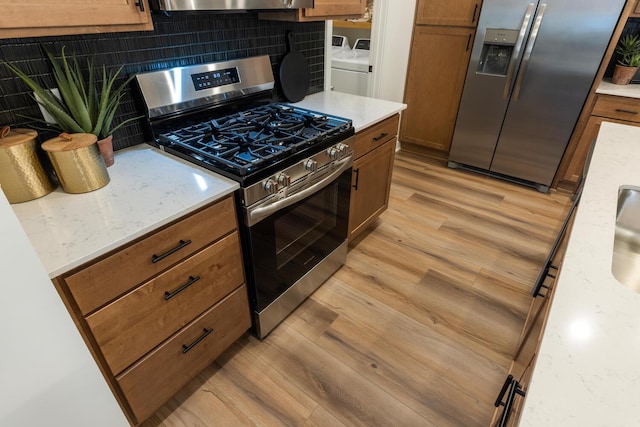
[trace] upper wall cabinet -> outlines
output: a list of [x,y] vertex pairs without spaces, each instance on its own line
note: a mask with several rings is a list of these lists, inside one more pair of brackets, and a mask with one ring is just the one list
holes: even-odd
[[365,12],[367,0],[315,0],[313,8],[300,9],[295,11],[285,12],[270,12],[260,13],[259,18],[264,19],[294,21],[320,21],[338,19],[361,18]]
[[0,7],[3,11],[0,15],[0,38],[11,38],[96,33],[126,31],[153,30],[153,25],[146,0],[51,0],[46,2],[33,0],[17,2],[13,0],[0,0]]
[[416,24],[421,25],[444,25],[453,26],[476,27],[482,1],[480,0],[420,0],[417,7]]

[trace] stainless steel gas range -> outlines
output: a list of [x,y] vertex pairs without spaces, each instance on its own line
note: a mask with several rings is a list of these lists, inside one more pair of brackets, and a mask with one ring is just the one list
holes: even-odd
[[262,339],[345,262],[347,250],[347,228],[352,169],[354,130],[350,120],[271,101],[275,81],[268,55],[231,61],[175,68],[138,74],[136,78],[145,103],[154,145],[165,151],[221,174],[238,182],[241,188],[236,194],[249,297],[252,306],[254,331]]

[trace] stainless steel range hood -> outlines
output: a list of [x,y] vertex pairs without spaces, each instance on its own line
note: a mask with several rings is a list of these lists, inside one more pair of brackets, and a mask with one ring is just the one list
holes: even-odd
[[314,4],[314,0],[151,0],[152,8],[168,12],[175,11],[217,11],[250,10],[280,10],[306,8],[312,8]]

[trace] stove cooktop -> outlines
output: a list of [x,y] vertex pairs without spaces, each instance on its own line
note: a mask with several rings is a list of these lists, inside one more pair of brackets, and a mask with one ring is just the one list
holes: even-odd
[[317,152],[342,139],[351,136],[354,131],[350,120],[324,114],[280,103],[270,103],[221,117],[180,125],[170,129],[165,126],[156,135],[156,142],[161,148],[236,180],[243,184],[247,181],[254,181],[282,166],[296,161],[302,157]]

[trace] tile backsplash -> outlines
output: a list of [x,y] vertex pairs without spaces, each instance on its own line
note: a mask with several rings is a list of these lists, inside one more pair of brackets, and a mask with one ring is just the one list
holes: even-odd
[[[324,22],[301,23],[259,20],[256,13],[232,13],[174,14],[168,16],[153,13],[154,31],[113,33],[35,38],[9,39],[0,40],[0,60],[8,61],[20,68],[45,87],[53,86],[53,79],[49,63],[43,51],[42,46],[59,54],[65,45],[67,55],[75,53],[82,63],[93,56],[98,65],[104,64],[109,72],[123,66],[120,83],[128,76],[139,72],[267,54],[270,56],[276,82],[275,100],[283,100],[277,77],[279,66],[287,51],[286,31],[294,31],[296,47],[305,56],[311,72],[310,93],[322,91],[324,82]],[[0,66],[0,125],[27,127],[40,126],[21,116],[40,117],[40,113],[28,87],[4,67]],[[117,131],[114,138],[115,150],[145,142],[145,120],[141,119],[132,122]],[[144,109],[131,83],[128,88],[114,120],[114,125],[131,117],[144,115]],[[41,141],[50,137],[56,133],[39,131]]]

